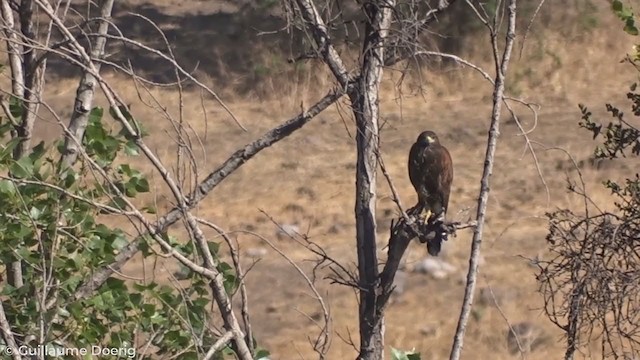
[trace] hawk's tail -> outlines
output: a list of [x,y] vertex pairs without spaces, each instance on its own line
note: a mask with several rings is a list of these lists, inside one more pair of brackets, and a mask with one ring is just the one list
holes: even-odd
[[433,237],[427,240],[427,249],[429,254],[433,256],[438,256],[441,250],[442,242],[448,240],[448,234],[441,225],[443,224],[443,220],[437,220],[436,224],[438,224],[435,233]]
[[447,233],[437,233],[435,237],[432,239],[428,240],[427,245],[427,250],[430,255],[434,256],[438,256],[441,250],[442,242],[447,240]]

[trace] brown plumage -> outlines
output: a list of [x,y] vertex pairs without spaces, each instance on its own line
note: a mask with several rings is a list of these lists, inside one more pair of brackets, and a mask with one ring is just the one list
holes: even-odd
[[438,219],[438,217],[445,215],[448,205],[451,185],[453,177],[453,169],[451,157],[447,149],[441,145],[437,136],[433,131],[426,131],[420,134],[410,151],[408,166],[410,179],[418,195],[419,212],[425,211],[429,211],[431,219]]
[[[418,196],[417,215],[427,210],[429,214],[428,223],[434,223],[438,220],[444,220],[448,206],[451,185],[453,178],[453,167],[451,157],[447,149],[441,145],[437,136],[432,130],[421,133],[411,148],[408,162],[409,176]],[[426,242],[428,253],[436,257],[440,251],[442,240],[446,240],[447,236],[445,232],[437,231],[430,236],[420,238],[420,242]]]

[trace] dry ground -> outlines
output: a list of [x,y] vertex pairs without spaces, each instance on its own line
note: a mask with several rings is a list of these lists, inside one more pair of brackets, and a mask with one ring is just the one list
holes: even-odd
[[[524,128],[534,130],[528,135],[538,160],[533,158],[525,138],[505,111],[492,182],[479,286],[513,294],[500,310],[490,305],[476,305],[465,342],[464,359],[511,359],[506,349],[507,322],[531,321],[545,329],[549,336],[545,346],[529,355],[528,359],[560,358],[562,350],[560,333],[542,316],[540,296],[536,293],[535,270],[526,259],[544,255],[546,228],[544,212],[581,203],[566,193],[566,179],[578,179],[568,152],[580,165],[593,199],[606,208],[611,200],[599,184],[605,178],[619,179],[632,170],[632,163],[608,163],[595,167],[588,162],[595,144],[587,132],[578,130],[578,102],[589,104],[596,113],[602,113],[604,102],[613,99],[622,104],[621,93],[635,75],[617,62],[632,43],[620,33],[619,27],[597,30],[587,48],[583,42],[546,37],[544,42],[534,43],[562,57],[561,67],[546,55],[534,63],[516,59],[512,65],[512,90],[520,97],[542,105],[537,121],[524,107],[514,105]],[[261,240],[243,231],[252,231],[271,239],[283,251],[309,271],[311,255],[290,239],[277,239],[277,228],[262,211],[280,223],[295,225],[336,259],[354,268],[354,170],[355,154],[354,125],[345,102],[328,110],[293,135],[258,155],[226,180],[200,205],[199,215],[236,234],[243,254],[267,247]],[[452,153],[455,169],[449,216],[463,220],[474,215],[483,163],[490,110],[491,87],[466,71],[430,74],[438,91],[428,89],[425,98],[406,90],[400,102],[394,88],[386,84],[381,105],[384,123],[381,138],[383,158],[405,206],[413,205],[416,197],[406,174],[406,156],[419,131],[434,129]],[[408,274],[406,291],[390,306],[386,320],[386,345],[420,351],[425,359],[444,359],[448,355],[464,289],[463,284],[471,238],[471,231],[462,231],[447,243],[442,257],[456,267],[456,273],[440,281],[421,274]],[[247,276],[251,310],[256,338],[279,360],[313,358],[308,339],[319,332],[311,319],[317,318],[319,309],[302,279],[276,252],[269,250]],[[302,84],[296,93],[289,92],[279,99],[234,98],[228,104],[249,130],[242,132],[215,102],[205,101],[206,122],[197,92],[187,93],[185,116],[202,139],[200,176],[216,167],[236,149],[298,112],[301,99],[308,104],[318,97],[311,83]],[[357,309],[354,291],[319,277],[317,283],[331,310],[333,339],[329,359],[352,359],[357,352],[340,337],[357,339]],[[133,106],[134,113],[152,132],[149,142],[168,163],[175,156],[165,133],[171,125],[140,103],[128,80],[116,75],[107,76]],[[379,255],[384,259],[389,222],[398,215],[385,179],[379,175],[378,209]],[[75,80],[61,79],[50,85],[50,99],[63,117],[69,114],[65,107],[75,92]],[[160,101],[175,112],[176,92],[151,90]],[[180,13],[183,1],[157,2],[161,12]],[[425,248],[412,243],[408,256],[409,265],[426,256]],[[189,12],[228,11],[224,4],[213,10],[202,1]],[[138,260],[127,265],[125,274],[139,276],[143,267]],[[176,266],[167,262],[167,269],[156,267],[158,277],[163,280]],[[170,208],[170,202],[158,196],[160,210]],[[58,127],[51,121],[46,128],[47,133]],[[529,78],[539,79],[536,86],[527,82]]]

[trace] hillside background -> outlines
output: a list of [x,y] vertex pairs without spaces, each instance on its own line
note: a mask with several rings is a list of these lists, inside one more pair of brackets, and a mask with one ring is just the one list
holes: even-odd
[[[485,232],[478,298],[465,340],[463,359],[510,359],[506,337],[508,325],[526,321],[539,329],[542,345],[533,350],[527,359],[558,359],[563,352],[561,333],[544,317],[535,279],[535,268],[528,259],[545,256],[546,211],[581,204],[566,192],[567,181],[577,181],[577,163],[593,199],[602,209],[611,208],[612,197],[600,184],[605,179],[621,180],[638,166],[630,162],[594,162],[591,135],[578,128],[578,102],[588,105],[595,114],[603,115],[606,101],[624,105],[624,92],[638,76],[633,68],[619,62],[638,40],[624,34],[620,21],[608,10],[608,1],[547,1],[531,25],[525,41],[523,36],[537,3],[523,1],[517,42],[508,77],[508,94],[541,105],[537,119],[523,106],[515,108],[535,150],[535,159],[515,122],[505,113],[492,181],[488,220]],[[255,337],[278,360],[314,358],[308,341],[319,331],[313,321],[320,313],[300,275],[276,253],[249,232],[266,236],[307,271],[312,269],[311,255],[289,238],[265,215],[305,235],[347,266],[355,267],[354,190],[355,149],[354,124],[348,107],[343,103],[327,110],[289,138],[264,151],[223,182],[199,207],[199,216],[211,220],[237,236],[247,267],[255,262],[247,278]],[[277,6],[268,1],[177,0],[117,1],[113,20],[123,34],[152,47],[167,50],[163,40],[148,22],[132,13],[142,14],[162,28],[178,62],[218,93],[249,131],[242,131],[214,101],[186,86],[184,115],[203,144],[197,155],[203,174],[218,166],[236,149],[299,112],[301,103],[310,105],[330,88],[334,82],[319,62],[287,63],[305,47],[301,34],[278,32],[286,24]],[[381,143],[385,163],[405,206],[413,205],[416,199],[405,169],[409,147],[423,129],[435,130],[452,154],[455,170],[449,217],[461,220],[474,216],[489,123],[492,86],[474,72],[447,61],[425,61],[414,63],[401,83],[399,72],[387,71],[383,94]],[[396,296],[386,319],[386,345],[420,351],[425,359],[447,359],[461,303],[471,236],[470,231],[461,231],[446,244],[440,259],[452,265],[449,273],[436,277],[416,271],[427,254],[425,248],[412,243],[408,253],[403,293]],[[427,39],[434,49],[457,54],[493,72],[487,35],[461,2],[432,29],[436,34]],[[357,353],[343,338],[358,341],[356,296],[353,290],[324,279],[329,271],[325,268],[318,271],[318,285],[331,309],[333,338],[329,359],[352,359]],[[128,78],[114,70],[104,71],[151,133],[150,143],[167,162],[176,155],[166,147],[168,123],[156,120],[157,113],[145,104],[152,95],[169,111],[178,112],[177,91],[159,86],[140,96]],[[112,42],[108,48],[111,60],[122,63],[127,59],[139,75],[159,83],[175,81],[171,68],[161,60],[128,45]],[[52,106],[62,115],[69,115],[77,81],[77,70],[54,62],[48,90]],[[379,254],[384,259],[390,221],[399,215],[383,176],[379,178],[378,200]],[[134,277],[147,273],[169,282],[176,267],[134,261],[123,272]],[[160,212],[173,206],[159,187],[156,196],[145,200],[157,203]],[[50,126],[36,127],[45,140],[60,130],[53,121]],[[342,46],[341,51],[352,62],[358,61],[355,50]],[[491,287],[500,307],[488,293]],[[632,1],[631,6],[640,10],[640,2]]]

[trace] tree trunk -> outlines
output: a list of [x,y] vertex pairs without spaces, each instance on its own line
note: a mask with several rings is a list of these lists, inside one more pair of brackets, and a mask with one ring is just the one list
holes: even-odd
[[357,125],[357,135],[356,204],[355,204],[357,247],[359,269],[360,289],[359,323],[360,331],[360,353],[357,359],[366,360],[376,360],[383,359],[384,349],[384,320],[382,315],[377,316],[376,301],[378,285],[378,273],[376,249],[376,176],[378,163],[377,158],[379,143],[378,130],[379,108],[379,88],[383,72],[384,44],[391,20],[391,9],[396,5],[394,1],[378,1],[364,4],[363,8],[369,20],[366,26],[363,48],[363,57],[362,74],[356,91],[352,92],[350,96]]

